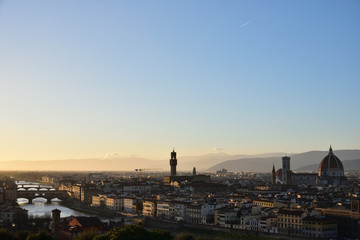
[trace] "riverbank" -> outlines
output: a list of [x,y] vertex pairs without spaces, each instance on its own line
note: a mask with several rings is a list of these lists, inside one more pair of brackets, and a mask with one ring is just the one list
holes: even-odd
[[107,218],[116,216],[115,215],[114,212],[111,211],[106,209],[95,208],[87,206],[81,204],[76,202],[66,200],[62,202],[62,205],[74,210],[99,217],[103,217]]

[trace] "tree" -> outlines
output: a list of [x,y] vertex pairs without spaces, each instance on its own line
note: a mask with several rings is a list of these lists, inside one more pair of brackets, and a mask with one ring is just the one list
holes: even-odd
[[158,230],[154,230],[150,232],[151,236],[151,239],[158,240],[171,240],[173,239],[172,236],[171,236],[169,231]]
[[94,232],[86,232],[81,234],[75,238],[73,239],[76,240],[93,240],[94,238],[97,234]]
[[15,231],[15,235],[14,239],[19,240],[26,240],[27,238],[31,233],[28,231],[17,231],[16,233]]
[[187,233],[181,233],[175,237],[174,240],[196,240],[196,237],[194,235]]
[[0,229],[0,239],[3,240],[12,240],[13,238],[12,239],[12,234],[8,231],[5,229]]
[[40,232],[33,234],[27,235],[29,236],[25,239],[28,240],[54,240],[54,239],[51,234],[48,233],[43,231],[41,232]]
[[144,229],[143,226],[139,225],[130,225],[121,229],[119,228],[115,228],[104,234],[95,236],[93,240],[172,240],[172,238],[169,232],[165,231],[154,231],[150,232]]

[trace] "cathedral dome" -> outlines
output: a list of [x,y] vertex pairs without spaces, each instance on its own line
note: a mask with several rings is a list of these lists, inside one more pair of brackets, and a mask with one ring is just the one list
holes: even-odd
[[343,165],[339,158],[336,156],[335,156],[331,147],[330,145],[329,154],[325,157],[324,157],[319,166],[318,171],[318,175],[321,177],[335,177],[344,176],[344,170]]

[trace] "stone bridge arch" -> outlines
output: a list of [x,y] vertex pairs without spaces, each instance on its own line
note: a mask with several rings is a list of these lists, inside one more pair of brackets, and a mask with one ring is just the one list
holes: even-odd
[[50,203],[52,199],[56,198],[64,200],[67,196],[66,192],[57,190],[51,188],[41,189],[43,188],[34,189],[28,188],[24,190],[24,188],[18,188],[17,193],[17,198],[23,198],[28,199],[29,203],[32,203],[33,199],[41,197],[47,199],[47,202]]

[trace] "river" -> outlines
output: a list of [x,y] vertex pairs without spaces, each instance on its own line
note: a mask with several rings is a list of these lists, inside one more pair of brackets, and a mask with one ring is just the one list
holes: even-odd
[[18,198],[18,200],[17,201],[21,208],[28,210],[28,213],[29,217],[36,217],[51,216],[51,211],[55,209],[59,209],[61,212],[60,217],[77,216],[92,216],[92,215],[71,209],[62,205],[61,204],[61,200],[55,199],[53,199],[51,203],[47,203],[45,198],[38,198],[34,199],[32,203],[30,204],[27,199]]
[[[62,205],[60,200],[56,198],[52,199],[51,203],[47,203],[47,199],[39,197],[34,199],[33,199],[32,203],[28,203],[28,200],[23,198],[18,198],[17,201],[21,208],[28,210],[28,213],[29,217],[36,217],[51,216],[51,211],[55,209],[59,209],[61,212],[60,217],[77,216],[93,216],[90,214],[77,211]],[[37,183],[21,181],[16,181],[17,186],[18,185],[29,186],[39,184]]]

